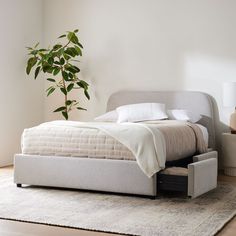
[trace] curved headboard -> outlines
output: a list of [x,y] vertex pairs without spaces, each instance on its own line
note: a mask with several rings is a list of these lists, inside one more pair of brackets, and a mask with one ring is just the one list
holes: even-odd
[[209,137],[209,147],[215,148],[215,134],[214,119],[213,100],[208,94],[200,92],[190,91],[122,91],[112,94],[110,97],[107,104],[107,111],[110,111],[122,105],[132,104],[136,103],[155,102],[162,103],[166,104],[166,109],[186,109],[196,114],[201,114],[202,118],[198,123],[203,125],[208,129]]

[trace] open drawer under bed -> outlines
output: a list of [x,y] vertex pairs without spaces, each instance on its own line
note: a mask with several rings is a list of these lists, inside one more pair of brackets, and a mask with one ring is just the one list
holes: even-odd
[[212,151],[210,152],[199,155],[193,156],[193,163],[188,164],[187,168],[179,167],[169,167],[162,171],[157,174],[157,192],[168,191],[176,191],[185,193],[188,197],[194,198],[203,194],[217,187],[217,175],[218,171],[217,162],[217,151]]

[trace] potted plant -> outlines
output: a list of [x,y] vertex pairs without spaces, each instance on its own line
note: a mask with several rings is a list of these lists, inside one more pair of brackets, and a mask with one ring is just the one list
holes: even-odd
[[64,104],[56,109],[55,108],[54,112],[61,112],[62,116],[68,121],[70,111],[74,109],[83,110],[87,110],[79,106],[79,102],[77,100],[69,98],[69,95],[72,90],[81,89],[83,90],[83,92],[87,99],[91,99],[90,98],[88,91],[89,84],[83,80],[79,79],[78,75],[80,70],[75,64],[79,62],[77,58],[82,56],[82,51],[83,47],[78,38],[77,34],[78,30],[76,29],[60,36],[58,39],[66,41],[63,43],[59,42],[52,46],[47,49],[43,48],[38,48],[39,44],[38,42],[34,47],[27,47],[28,51],[29,58],[27,62],[26,73],[29,75],[34,68],[34,78],[36,79],[41,72],[47,74],[47,79],[51,84],[46,91],[48,96],[52,94],[55,90],[59,90],[63,94],[64,98]]

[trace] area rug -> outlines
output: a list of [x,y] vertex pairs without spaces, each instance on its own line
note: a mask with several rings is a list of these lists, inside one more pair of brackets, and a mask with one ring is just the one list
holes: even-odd
[[52,189],[46,188],[30,187],[16,188],[10,175],[0,175],[0,218],[53,225],[106,232],[132,235],[157,236],[207,236],[216,234],[236,213],[236,187],[232,185],[220,183],[217,189],[210,192],[198,198],[193,200],[182,197],[171,197],[163,196],[155,200],[139,197],[97,193],[73,190]]

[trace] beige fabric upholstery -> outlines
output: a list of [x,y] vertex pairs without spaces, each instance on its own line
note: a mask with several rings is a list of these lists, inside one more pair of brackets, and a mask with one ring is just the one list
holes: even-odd
[[218,156],[217,151],[208,150],[208,152],[206,153],[197,155],[193,157],[193,162],[196,162],[209,159],[212,158],[218,158]]
[[108,160],[99,159],[77,158],[58,157],[50,156],[52,157],[17,154],[15,155],[14,172],[14,182],[22,184],[44,186],[71,188],[92,190],[116,192],[121,193],[128,193],[155,196],[156,194],[156,176],[149,178],[142,172],[136,162],[132,161]]
[[[217,165],[217,152],[212,152],[203,154],[199,157],[198,161],[188,165],[188,196],[194,198],[215,188],[216,188],[217,184],[217,174],[218,170]],[[195,161],[197,157],[195,157]]]

